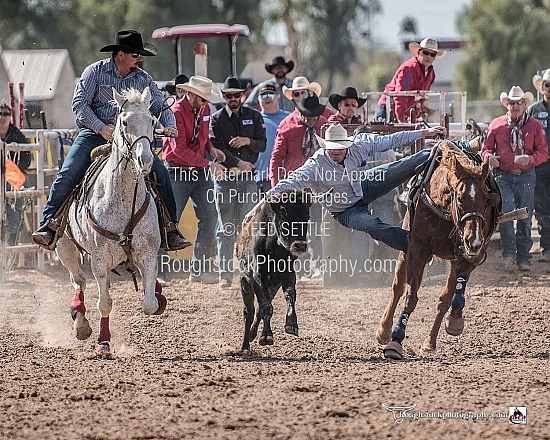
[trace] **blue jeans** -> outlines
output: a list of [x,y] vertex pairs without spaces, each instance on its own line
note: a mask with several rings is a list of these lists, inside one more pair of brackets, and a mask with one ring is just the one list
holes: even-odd
[[[95,147],[108,143],[103,137],[89,129],[82,129],[77,136],[51,188],[47,203],[44,208],[40,226],[52,218],[74,189],[82,180],[91,163],[90,154]],[[176,205],[170,185],[170,178],[166,169],[161,161],[155,155],[152,167],[157,176],[159,193],[169,212],[172,221],[177,224],[176,209]]]
[[502,223],[499,227],[501,239],[501,248],[503,256],[507,257],[511,256],[516,258],[518,264],[525,263],[529,263],[531,259],[529,252],[532,246],[533,242],[531,238],[531,227],[534,204],[534,200],[536,176],[533,169],[516,176],[506,172],[496,169],[494,175],[501,191],[502,201],[502,211],[505,213],[513,210],[517,208],[526,207],[528,211],[528,218],[517,221],[517,228],[514,233],[514,222],[508,222]]
[[425,162],[430,154],[430,149],[424,149],[417,153],[397,161],[377,166],[368,170],[362,182],[363,199],[354,205],[341,212],[331,214],[338,222],[347,227],[369,233],[373,238],[382,242],[395,249],[406,252],[407,250],[409,232],[399,227],[387,224],[378,218],[371,215],[369,204],[409,180],[414,174],[416,167]]
[[193,254],[191,262],[191,273],[194,275],[199,275],[204,271],[208,271],[208,267],[203,267],[203,263],[211,257],[215,239],[215,231],[217,219],[217,214],[214,197],[213,183],[207,170],[198,168],[190,170],[179,167],[171,166],[165,163],[166,168],[169,174],[176,205],[176,214],[178,222],[190,197],[198,222],[197,232],[194,243]]
[[545,254],[550,252],[550,161],[548,161],[535,167],[536,178],[534,206],[535,216],[537,220],[540,237],[540,246]]
[[245,173],[240,177],[225,181],[215,181],[214,186],[216,197],[216,207],[218,214],[217,242],[219,259],[220,275],[220,279],[226,279],[231,280],[233,269],[233,256],[237,235],[244,217],[256,204],[259,200],[259,193],[252,173]]

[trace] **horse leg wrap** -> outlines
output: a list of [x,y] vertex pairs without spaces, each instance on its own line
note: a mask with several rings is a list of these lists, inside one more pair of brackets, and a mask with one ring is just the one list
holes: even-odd
[[467,281],[464,277],[458,276],[454,294],[452,298],[452,310],[463,310],[465,306],[465,295],[466,283]]
[[100,320],[100,326],[99,333],[97,341],[100,342],[109,342],[111,338],[111,334],[109,328],[109,317],[101,317]]
[[76,289],[74,294],[74,298],[72,302],[71,308],[75,310],[80,313],[85,314],[86,310],[84,303],[84,292],[79,288],[77,289]]
[[402,312],[399,317],[397,323],[392,332],[392,341],[396,341],[400,343],[403,341],[406,335],[405,330],[406,332],[407,321],[408,323],[409,314]]

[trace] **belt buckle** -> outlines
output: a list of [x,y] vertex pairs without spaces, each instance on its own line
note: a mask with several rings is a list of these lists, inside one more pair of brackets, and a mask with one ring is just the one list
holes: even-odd
[[522,174],[523,171],[520,169],[513,169],[510,171],[510,175],[511,174],[515,176],[518,176]]

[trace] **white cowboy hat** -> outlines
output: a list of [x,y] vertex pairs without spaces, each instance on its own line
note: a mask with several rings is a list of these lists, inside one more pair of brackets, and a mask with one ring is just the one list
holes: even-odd
[[506,108],[509,100],[514,101],[518,101],[522,99],[526,101],[528,107],[534,100],[534,95],[530,92],[525,92],[518,86],[512,86],[508,94],[505,92],[500,93],[500,101]]
[[434,38],[428,37],[424,39],[419,43],[415,42],[410,42],[408,46],[409,50],[416,56],[417,56],[420,49],[426,49],[432,51],[437,52],[436,59],[441,58],[446,55],[446,50],[439,50],[437,40]]
[[211,103],[215,104],[219,103],[223,101],[223,97],[221,91],[217,85],[210,79],[203,76],[196,75],[191,77],[187,83],[181,84],[177,84],[175,86],[191,92],[197,95]]
[[322,88],[319,83],[315,82],[310,82],[306,77],[302,76],[298,76],[293,79],[291,88],[284,86],[282,87],[283,93],[289,100],[293,100],[292,92],[295,91],[305,90],[309,90],[316,94],[319,98],[321,95]]
[[532,81],[535,88],[537,90],[542,93],[544,91],[543,90],[542,86],[544,82],[550,81],[550,68],[549,68],[547,69],[546,69],[543,75],[544,76],[538,75],[539,74],[533,76]]
[[324,139],[317,136],[320,146],[326,150],[345,149],[352,145],[353,143],[348,136],[346,129],[340,124],[331,124],[326,130],[324,135]]

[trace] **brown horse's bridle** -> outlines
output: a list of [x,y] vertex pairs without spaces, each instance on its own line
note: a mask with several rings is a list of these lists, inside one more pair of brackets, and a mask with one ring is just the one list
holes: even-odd
[[[478,258],[478,254],[470,255],[466,250],[464,243],[464,238],[463,234],[465,222],[469,219],[473,219],[481,221],[481,231],[484,230],[486,223],[485,216],[487,208],[486,204],[484,213],[476,212],[468,212],[461,216],[460,214],[457,190],[454,188],[452,200],[452,205],[454,205],[454,215],[451,216],[454,226],[448,237],[450,239],[454,235],[456,235],[455,246],[460,253],[461,256],[473,264],[478,265],[482,264],[486,258],[486,252],[484,252],[484,256],[481,262],[477,263],[473,261]],[[483,236],[481,248],[483,250],[489,238]]]

